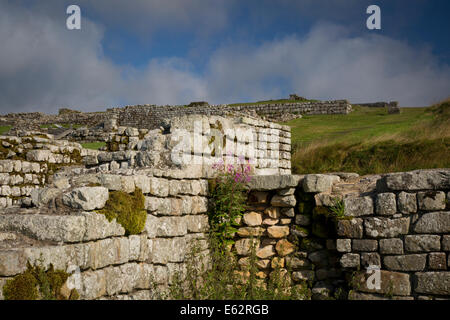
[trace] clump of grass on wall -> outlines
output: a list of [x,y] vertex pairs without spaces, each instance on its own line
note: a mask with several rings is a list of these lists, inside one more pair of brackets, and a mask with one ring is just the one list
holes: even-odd
[[[7,281],[3,288],[3,293],[5,300],[66,300],[67,298],[61,293],[61,289],[69,277],[69,274],[61,270],[54,270],[53,264],[46,270],[38,265],[33,266],[29,263],[27,263],[27,270],[24,272]],[[70,300],[77,300],[79,295],[76,289],[72,289],[68,298]]]
[[132,195],[122,191],[113,191],[109,193],[109,198],[104,208],[98,211],[98,213],[104,214],[109,221],[115,220],[124,227],[127,235],[138,234],[142,232],[145,226],[147,214],[145,207],[145,198],[140,188],[136,188]]

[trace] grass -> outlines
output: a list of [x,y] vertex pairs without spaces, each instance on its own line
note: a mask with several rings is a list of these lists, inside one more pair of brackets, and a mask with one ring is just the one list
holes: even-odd
[[7,125],[5,126],[0,126],[0,135],[1,135],[8,132],[12,127],[12,126]]
[[450,167],[450,99],[428,108],[402,108],[402,113],[389,115],[386,109],[355,106],[353,112],[347,115],[312,115],[286,122],[292,129],[293,156],[292,160],[293,172],[298,173],[309,173],[347,171],[365,174],[404,171],[417,169]]
[[254,102],[240,103],[229,104],[229,106],[244,106],[253,105],[266,104],[285,103],[289,103],[308,102],[314,102],[318,100],[307,100],[309,99],[301,100],[295,100],[283,99],[279,99],[277,100],[270,100],[260,101]]
[[104,142],[92,142],[88,143],[83,143],[81,144],[83,148],[88,149],[97,150],[104,146],[106,146],[106,143]]

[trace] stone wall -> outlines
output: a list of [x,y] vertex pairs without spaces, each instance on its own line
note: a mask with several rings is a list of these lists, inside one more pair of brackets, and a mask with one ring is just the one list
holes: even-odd
[[374,194],[368,195],[362,194],[358,197],[344,199],[346,214],[353,219],[339,221],[338,230],[337,250],[342,252],[341,265],[348,270],[366,269],[369,265],[381,268],[381,288],[372,289],[365,280],[370,276],[364,271],[355,273],[353,280],[356,286],[350,297],[354,299],[385,299],[389,298],[416,299],[450,298],[450,205],[450,170],[423,170],[404,173],[386,175],[377,181],[378,185]]
[[350,104],[345,100],[338,100],[334,101],[306,102],[279,103],[234,106],[226,105],[198,106],[191,107],[179,106],[161,106],[149,105],[127,106],[123,108],[114,108],[106,110],[117,115],[119,125],[151,129],[158,128],[167,119],[188,115],[197,114],[211,116],[225,116],[231,114],[256,114],[260,116],[264,116],[271,120],[276,120],[284,114],[348,114],[352,110]]
[[[240,156],[251,162],[255,166],[254,174],[258,175],[279,174],[291,174],[291,168],[291,138],[290,127],[250,117],[241,117],[227,118],[216,116],[191,115],[172,119],[166,123],[166,127],[152,130],[120,126],[114,131],[110,133],[107,139],[107,151],[89,151],[89,156],[85,160],[85,164],[89,167],[96,167],[102,171],[143,167],[181,169],[196,173],[198,177],[209,177],[213,175],[212,165],[220,161],[239,163]],[[173,157],[175,148],[185,143],[187,147],[180,151],[180,157],[187,156],[191,158],[186,164],[176,165]]]
[[[76,171],[71,173],[59,174],[51,186],[39,190],[39,200],[34,208],[4,211],[0,216],[0,288],[10,278],[26,270],[26,262],[42,264],[45,268],[52,264],[57,269],[74,272],[68,281],[69,288],[76,288],[82,299],[152,299],[156,293],[154,288],[162,286],[161,291],[165,289],[177,271],[182,271],[186,252],[195,243],[203,250],[207,250],[206,234],[208,230],[207,205],[206,197],[208,185],[205,180],[168,179],[135,172],[131,175],[91,174],[81,175]],[[140,234],[127,236],[123,227],[114,220],[110,222],[94,210],[103,208],[108,198],[108,191],[121,190],[129,193],[134,191],[135,187],[139,187],[145,195],[147,217],[144,231]],[[56,207],[58,211],[48,211]],[[62,210],[64,206],[69,212]]]

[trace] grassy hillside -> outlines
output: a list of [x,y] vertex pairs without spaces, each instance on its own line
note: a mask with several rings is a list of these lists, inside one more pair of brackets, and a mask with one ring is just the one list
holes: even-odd
[[356,172],[362,174],[404,171],[425,168],[450,167],[450,99],[429,108],[402,108],[402,114],[388,115],[386,109],[354,106],[354,111],[348,115],[324,115],[308,116],[285,123],[291,126],[292,130],[293,155],[292,159],[293,171],[297,173],[311,173],[345,171]]

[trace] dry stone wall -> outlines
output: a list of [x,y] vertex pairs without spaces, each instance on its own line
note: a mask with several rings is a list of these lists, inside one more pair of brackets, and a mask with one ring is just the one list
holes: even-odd
[[269,119],[276,120],[286,114],[348,114],[352,109],[350,104],[345,100],[338,100],[334,101],[304,102],[281,103],[246,105],[233,106],[227,105],[197,106],[190,107],[182,106],[165,106],[147,105],[127,106],[123,108],[114,108],[106,110],[117,115],[119,125],[140,128],[153,129],[157,128],[167,119],[193,114],[211,116],[226,116],[230,114],[256,114],[260,116],[265,116]]

